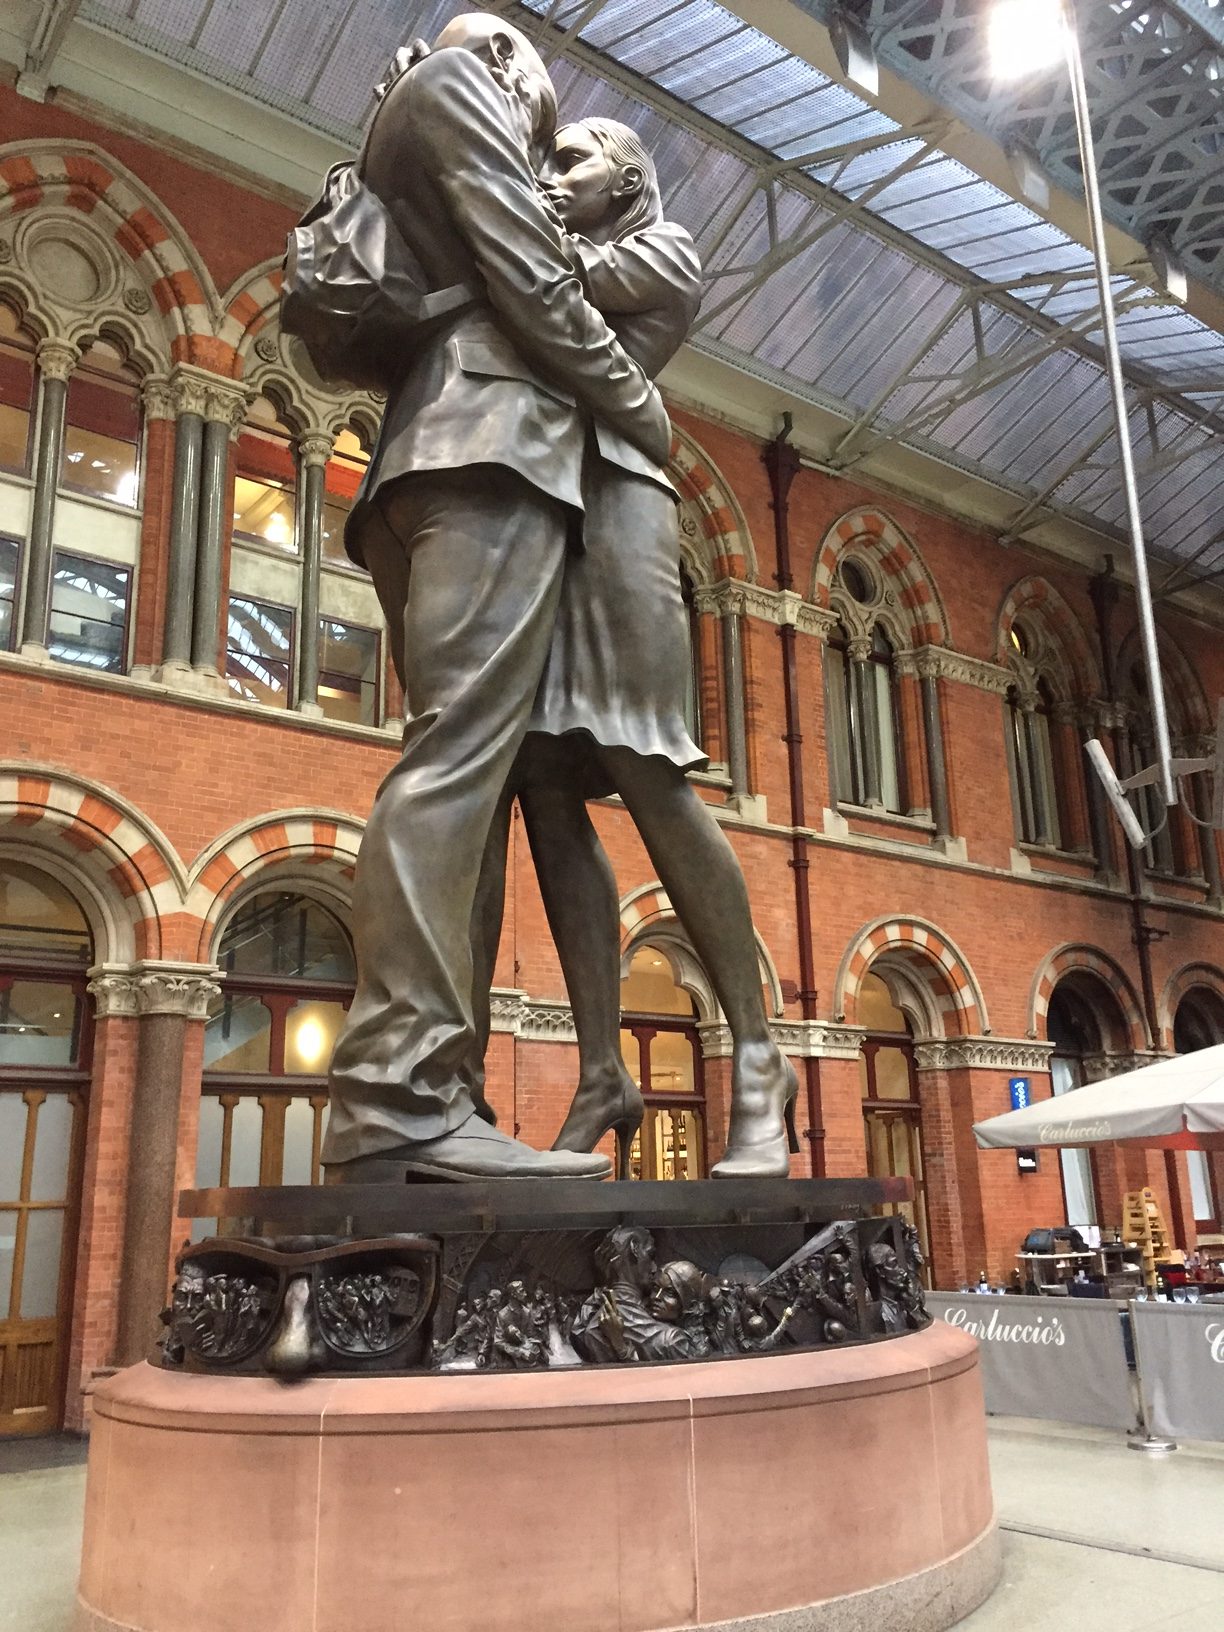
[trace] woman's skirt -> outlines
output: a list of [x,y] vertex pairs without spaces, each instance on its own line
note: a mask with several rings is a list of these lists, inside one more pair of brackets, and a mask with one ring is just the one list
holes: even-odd
[[692,671],[688,615],[681,592],[676,501],[660,485],[625,473],[597,458],[590,458],[584,486],[584,548],[567,559],[553,639],[536,697],[522,763],[523,781],[531,781],[533,764],[551,779],[557,767],[557,748],[563,746],[587,798],[615,791],[592,748],[623,748],[670,761],[680,769],[703,768],[709,761],[688,733],[684,708]]

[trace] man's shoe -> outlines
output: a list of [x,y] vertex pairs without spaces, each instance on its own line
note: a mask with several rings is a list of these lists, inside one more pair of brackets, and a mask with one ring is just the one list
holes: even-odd
[[602,1180],[611,1174],[611,1163],[605,1156],[569,1151],[540,1151],[513,1139],[474,1116],[455,1131],[431,1141],[407,1143],[367,1156],[327,1166],[326,1179],[329,1184],[399,1182],[412,1178],[443,1180],[568,1178]]

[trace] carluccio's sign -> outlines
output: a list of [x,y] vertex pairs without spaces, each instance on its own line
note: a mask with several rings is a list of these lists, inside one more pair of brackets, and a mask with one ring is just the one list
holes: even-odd
[[1147,1419],[1156,1434],[1206,1440],[1224,1440],[1224,1304],[1185,1305],[1147,1302],[1132,1305],[1140,1380]]
[[1111,1301],[928,1293],[926,1303],[931,1314],[979,1339],[986,1409],[995,1414],[1054,1419],[1104,1427],[1131,1428],[1135,1420],[1119,1310]]

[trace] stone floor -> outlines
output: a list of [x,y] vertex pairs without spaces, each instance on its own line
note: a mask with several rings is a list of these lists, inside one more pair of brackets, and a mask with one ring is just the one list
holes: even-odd
[[[991,1425],[991,1454],[996,1497],[1005,1546],[1005,1578],[992,1599],[961,1625],[964,1632],[1223,1632],[1224,1626],[1224,1446],[1184,1446],[1170,1457],[1135,1453],[1118,1434],[998,1418]],[[78,1441],[0,1442],[0,1632],[70,1632],[84,1483],[84,1449]]]

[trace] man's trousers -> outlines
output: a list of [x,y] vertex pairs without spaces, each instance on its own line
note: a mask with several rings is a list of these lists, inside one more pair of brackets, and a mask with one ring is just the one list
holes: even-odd
[[404,683],[408,720],[402,757],[381,786],[359,851],[352,920],[360,975],[356,995],[333,1056],[330,1077],[331,1111],[322,1158],[332,1164],[451,1133],[474,1112],[470,1086],[478,1046],[473,1024],[471,917],[489,825],[525,732],[549,647],[559,596],[570,516],[565,507],[501,466],[478,466],[455,472],[421,473],[402,478],[378,495],[379,520],[363,539],[364,554],[391,631],[393,653]]

